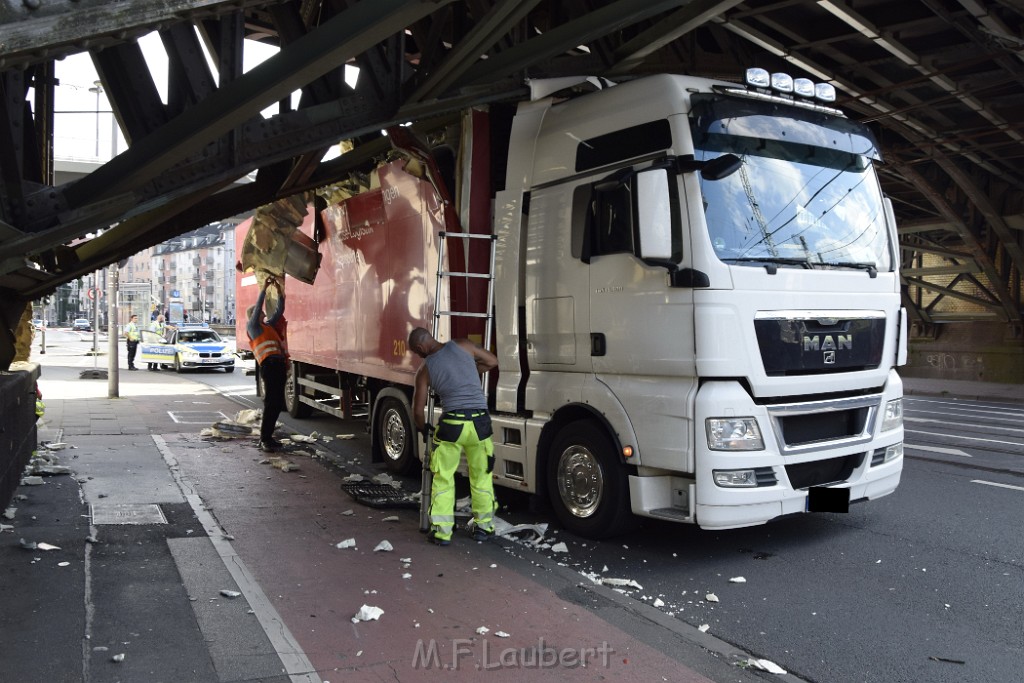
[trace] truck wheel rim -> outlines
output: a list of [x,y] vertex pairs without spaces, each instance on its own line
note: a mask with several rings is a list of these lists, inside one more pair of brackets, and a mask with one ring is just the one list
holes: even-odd
[[603,486],[603,474],[597,459],[589,449],[581,446],[571,446],[561,453],[557,470],[557,485],[561,499],[566,509],[575,517],[586,518],[594,514],[600,505]]
[[390,460],[395,461],[399,460],[404,452],[407,436],[401,415],[397,410],[389,409],[385,415],[383,430],[383,436],[384,450],[386,455]]

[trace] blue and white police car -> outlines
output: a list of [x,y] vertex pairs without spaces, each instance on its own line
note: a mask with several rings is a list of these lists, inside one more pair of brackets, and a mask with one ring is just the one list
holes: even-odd
[[141,331],[140,362],[155,363],[163,367],[172,367],[179,373],[187,369],[223,369],[227,372],[233,372],[235,367],[235,357],[233,345],[222,339],[216,331],[201,325],[183,325],[179,327],[168,327],[164,335],[146,330]]

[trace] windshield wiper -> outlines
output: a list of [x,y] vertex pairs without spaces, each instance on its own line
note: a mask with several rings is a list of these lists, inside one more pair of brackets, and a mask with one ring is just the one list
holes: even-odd
[[870,278],[874,278],[877,277],[877,268],[875,264],[870,262],[823,262],[819,264],[828,267],[847,268],[867,270]]
[[731,263],[759,263],[763,264],[768,274],[774,275],[777,271],[777,265],[797,265],[803,268],[809,269],[813,269],[813,265],[809,259],[792,258],[768,256],[763,257],[729,257],[720,259],[724,262]]

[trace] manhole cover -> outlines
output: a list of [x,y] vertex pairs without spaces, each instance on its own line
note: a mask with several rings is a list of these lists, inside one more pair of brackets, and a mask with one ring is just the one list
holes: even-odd
[[175,423],[184,424],[199,424],[210,425],[221,420],[226,420],[229,418],[221,412],[217,411],[168,411],[168,414]]
[[92,521],[94,525],[132,525],[155,524],[166,524],[167,520],[159,506],[155,504],[121,504],[119,505],[94,505],[90,506]]

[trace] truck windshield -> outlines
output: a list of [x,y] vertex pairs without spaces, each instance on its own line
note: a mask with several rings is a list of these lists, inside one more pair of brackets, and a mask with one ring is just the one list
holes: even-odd
[[869,131],[860,124],[826,114],[775,103],[715,95],[694,95],[691,122],[696,160],[709,160],[731,152],[743,160],[740,170],[720,180],[700,179],[707,226],[716,255],[726,263],[756,267],[771,263],[782,267],[855,269],[891,271],[892,261],[881,193],[871,160],[878,158],[876,145]]

